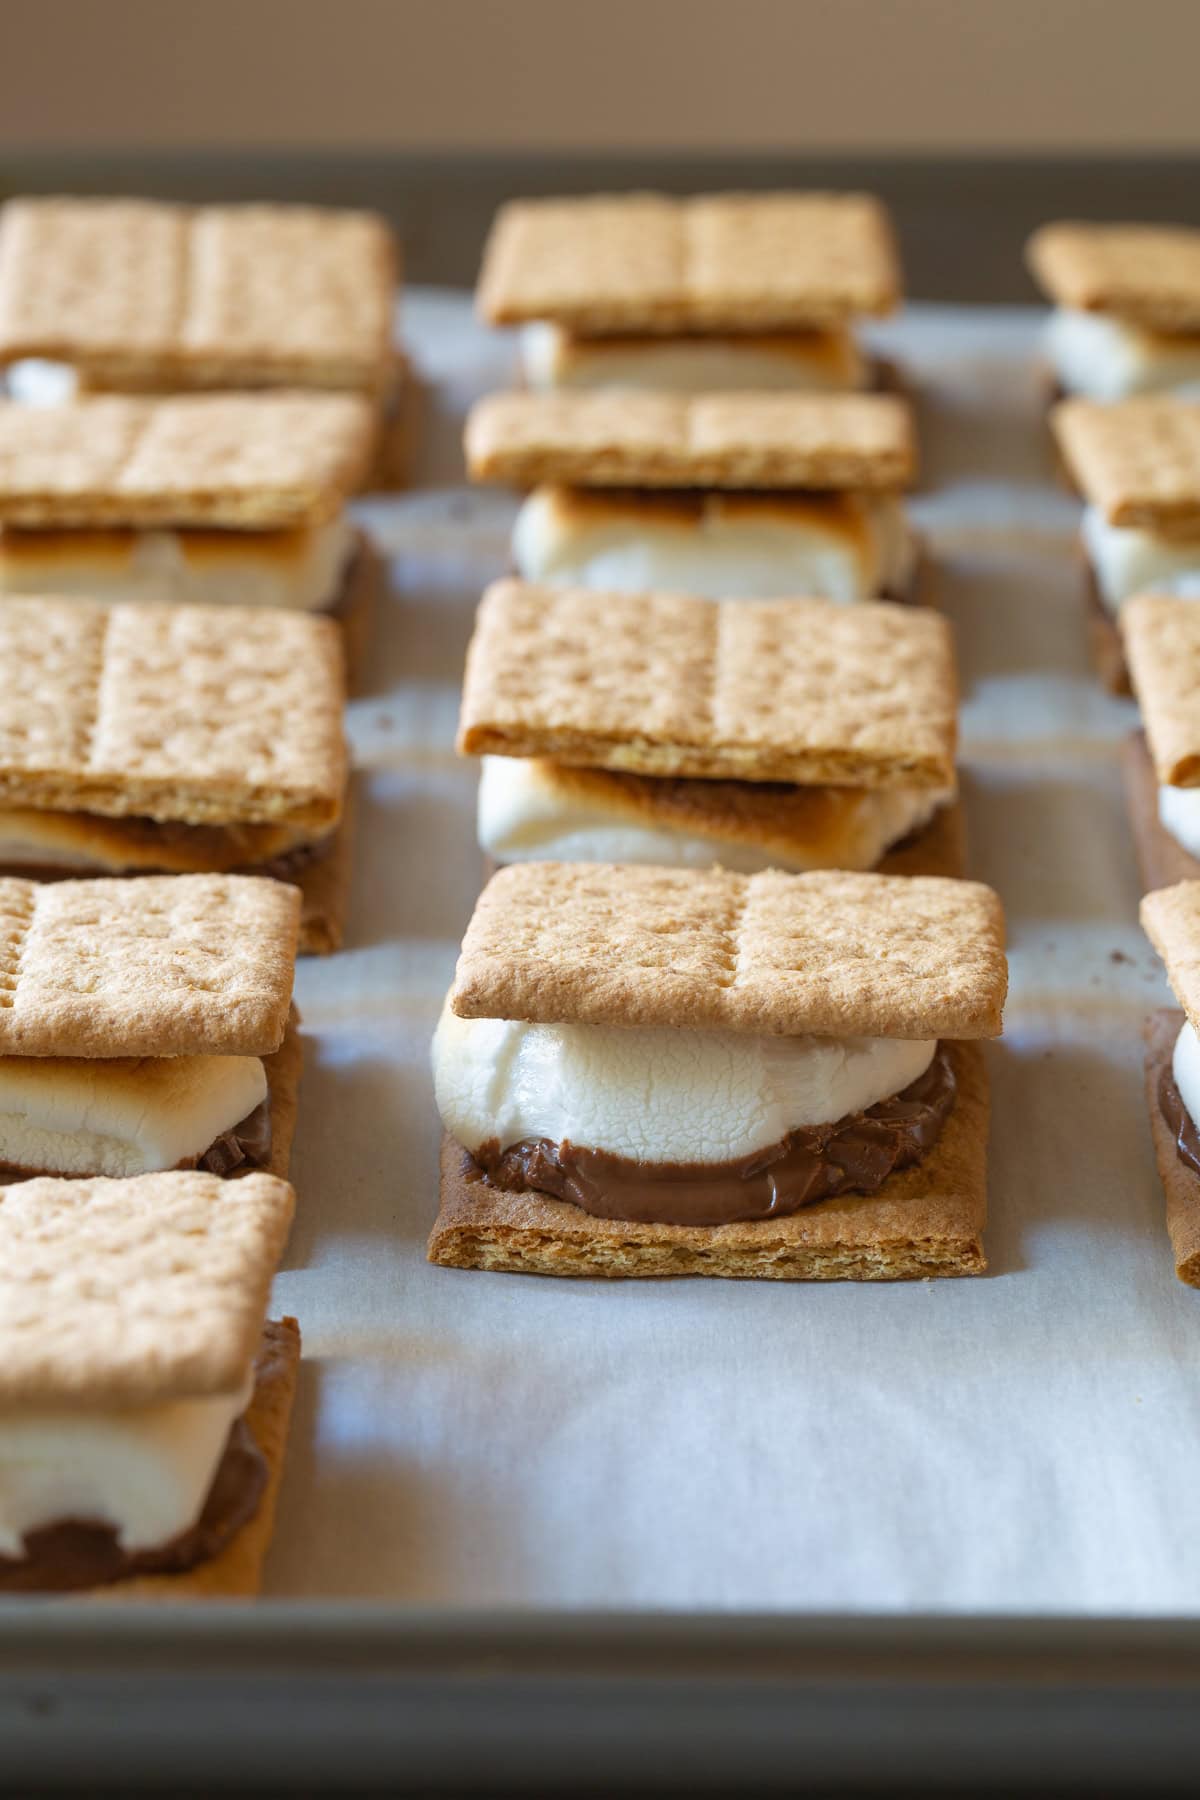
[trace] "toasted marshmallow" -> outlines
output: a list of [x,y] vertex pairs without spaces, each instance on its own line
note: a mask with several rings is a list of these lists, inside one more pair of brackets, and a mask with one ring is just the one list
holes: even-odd
[[244,1413],[253,1389],[251,1373],[236,1393],[184,1399],[116,1411],[14,1413],[0,1417],[0,1555],[20,1557],[26,1534],[68,1520],[112,1526],[123,1549],[132,1552],[160,1547],[193,1525],[203,1509],[234,1422]]
[[142,818],[111,818],[76,812],[62,813],[31,808],[0,808],[0,869],[56,869],[117,874],[138,871],[202,874],[257,866],[313,842],[303,830],[285,825],[197,826],[162,824]]
[[1200,335],[1166,335],[1108,315],[1061,308],[1052,313],[1045,332],[1045,351],[1059,386],[1066,393],[1100,401],[1113,401],[1144,393],[1194,390],[1200,393]]
[[504,1149],[524,1139],[549,1139],[645,1162],[721,1163],[767,1149],[799,1127],[832,1122],[901,1092],[929,1067],[937,1047],[934,1041],[765,1037],[719,1031],[627,1028],[576,1024],[556,1025],[456,1017],[446,1005],[433,1040],[433,1071],[438,1108],[447,1130],[470,1152],[491,1141]]
[[81,390],[78,372],[71,364],[38,358],[25,358],[12,363],[4,372],[4,387],[7,397],[21,404],[36,406],[54,406],[73,401]]
[[767,867],[872,869],[891,846],[925,825],[951,796],[934,789],[791,789],[792,807],[781,801],[777,789],[762,790],[762,810],[721,808],[726,791],[733,785],[756,797],[753,784],[688,782],[689,795],[701,803],[712,794],[711,829],[696,829],[703,817],[700,803],[687,805],[688,827],[671,821],[672,799],[679,783],[564,767],[543,758],[483,757],[477,806],[480,848],[500,862],[536,861],[643,863],[680,867],[723,867],[747,874]]
[[1143,530],[1112,526],[1097,507],[1086,507],[1081,524],[1082,539],[1102,601],[1114,614],[1125,599],[1140,591],[1152,591],[1189,599],[1200,598],[1200,540],[1174,539]]
[[290,531],[99,531],[6,529],[0,532],[0,595],[43,594],[108,601],[143,601],[249,605],[311,611],[330,605],[338,595],[354,543],[354,527],[344,515],[318,526]]
[[1184,1106],[1193,1123],[1200,1129],[1200,1039],[1190,1022],[1185,1021],[1177,1038],[1173,1054],[1172,1070],[1174,1079]]
[[871,367],[851,332],[843,328],[784,334],[580,337],[549,321],[524,326],[520,338],[522,368],[527,385],[534,389],[628,387],[687,393],[722,391],[842,391],[863,389],[870,383]]
[[916,548],[900,502],[892,496],[710,493],[696,496],[658,495],[544,486],[527,496],[513,528],[513,553],[518,573],[527,580],[632,593],[654,591],[681,592],[704,598],[778,599],[808,595],[846,603],[909,590],[915,567]]
[[1192,856],[1200,858],[1200,788],[1187,788],[1163,785],[1158,788],[1158,815],[1161,825],[1180,846]]
[[0,1058],[0,1162],[14,1168],[65,1176],[133,1176],[171,1168],[203,1154],[221,1135],[249,1116],[267,1097],[266,1073],[260,1059],[235,1055],[128,1059]]

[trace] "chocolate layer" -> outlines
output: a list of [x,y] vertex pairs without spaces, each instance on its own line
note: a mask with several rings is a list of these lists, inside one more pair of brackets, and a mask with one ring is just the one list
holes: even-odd
[[655,1224],[714,1225],[784,1216],[842,1192],[876,1193],[892,1174],[919,1161],[934,1146],[955,1103],[956,1080],[947,1049],[940,1044],[928,1069],[900,1094],[829,1124],[801,1128],[750,1157],[719,1163],[645,1163],[564,1142],[528,1138],[502,1151],[496,1139],[481,1146],[470,1161],[476,1178],[496,1188],[519,1192],[533,1190],[576,1205],[596,1217]]
[[267,1462],[244,1419],[235,1422],[201,1514],[195,1524],[163,1545],[139,1551],[124,1551],[112,1526],[97,1521],[66,1519],[26,1534],[24,1558],[0,1557],[0,1592],[69,1592],[105,1585],[135,1576],[157,1573],[179,1573],[217,1555],[258,1510],[268,1481]]
[[1172,1064],[1168,1062],[1161,1071],[1158,1086],[1158,1105],[1174,1138],[1179,1159],[1196,1174],[1200,1175],[1200,1134],[1184,1103],[1173,1074]]

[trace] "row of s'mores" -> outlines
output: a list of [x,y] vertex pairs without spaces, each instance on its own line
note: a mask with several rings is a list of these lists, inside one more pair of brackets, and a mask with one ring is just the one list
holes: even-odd
[[999,1032],[1006,985],[1002,908],[991,890],[963,880],[963,830],[956,792],[957,684],[950,628],[932,609],[886,603],[916,598],[917,547],[898,498],[916,470],[911,416],[897,396],[823,391],[871,384],[847,321],[893,303],[899,282],[879,208],[853,196],[711,197],[684,204],[645,197],[507,208],[489,244],[479,296],[486,318],[526,324],[527,391],[489,398],[467,420],[468,472],[529,490],[512,535],[516,575],[485,593],[466,662],[458,747],[482,758],[478,834],[494,872],[476,907],[432,1048],[436,1096],[445,1134],[431,1261],[449,1266],[566,1275],[875,1280],[976,1273],[983,1268],[988,1087],[979,1041]]
[[266,1321],[271,1282],[281,1259],[295,1203],[287,1178],[302,1050],[292,995],[300,909],[297,890],[264,877],[185,877],[0,884],[0,1594],[88,1593],[117,1600],[255,1594],[274,1516],[300,1350],[295,1320]]
[[405,464],[407,365],[393,343],[400,257],[393,233],[377,215],[304,206],[254,205],[190,206],[137,199],[15,198],[0,206],[0,367],[8,394],[31,404],[57,403],[83,393],[178,394],[199,390],[252,391],[279,389],[341,392],[361,396],[369,421],[370,455],[358,478],[395,486]]

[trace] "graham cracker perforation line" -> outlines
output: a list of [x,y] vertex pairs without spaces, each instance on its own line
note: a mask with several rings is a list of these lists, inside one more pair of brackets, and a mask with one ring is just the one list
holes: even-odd
[[19,895],[11,905],[12,921],[4,935],[0,949],[0,1009],[9,1010],[14,1006],[22,969],[24,954],[36,912],[38,894],[32,892],[27,895]]

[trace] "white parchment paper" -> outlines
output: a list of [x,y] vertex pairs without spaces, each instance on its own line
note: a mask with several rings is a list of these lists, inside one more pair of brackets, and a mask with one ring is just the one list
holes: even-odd
[[1013,986],[1005,1039],[989,1051],[994,1092],[987,1278],[879,1286],[682,1282],[584,1283],[436,1270],[423,1257],[436,1202],[437,1138],[426,1048],[478,886],[473,770],[452,755],[461,663],[480,587],[503,567],[511,500],[463,487],[457,437],[468,399],[509,379],[511,346],[474,326],[466,296],[416,292],[406,305],[405,331],[430,388],[417,491],[363,509],[396,561],[368,693],[350,712],[363,795],[349,948],[334,960],[304,963],[298,987],[310,1041],[294,1167],[300,1209],[276,1302],[301,1318],[307,1349],[268,1593],[430,1604],[1194,1613],[1199,1607],[1200,1297],[1176,1282],[1140,1091],[1140,1019],[1168,993],[1135,921],[1139,889],[1113,752],[1133,708],[1104,697],[1089,668],[1072,545],[1076,506],[1055,484],[1044,439],[1032,313],[918,308],[878,336],[920,381],[926,484],[914,507],[940,561],[942,602],[957,626],[964,685],[964,773],[975,874],[997,885],[1009,910]]

